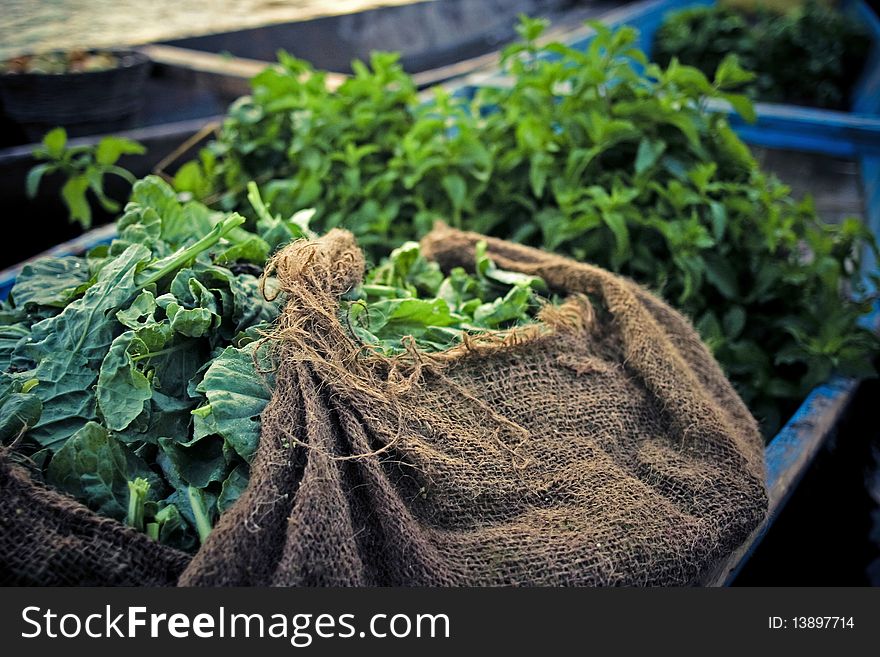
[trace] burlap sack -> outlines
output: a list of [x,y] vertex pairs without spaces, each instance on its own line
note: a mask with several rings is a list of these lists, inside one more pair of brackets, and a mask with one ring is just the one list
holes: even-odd
[[[183,585],[674,585],[695,583],[744,539],[766,513],[762,443],[757,425],[685,318],[633,283],[592,266],[489,238],[489,254],[500,267],[542,276],[554,291],[570,296],[564,307],[545,311],[542,324],[501,339],[485,338],[432,358],[412,351],[396,360],[378,359],[353,342],[340,320],[338,297],[363,276],[364,260],[350,233],[335,230],[317,242],[292,244],[275,261],[276,274],[290,299],[275,337],[279,367],[272,401],[264,413],[262,438],[245,494],[223,518],[179,579]],[[479,235],[439,227],[424,239],[424,250],[445,268],[471,265]]]
[[[541,323],[505,337],[470,338],[464,346],[431,357],[413,351],[395,360],[378,358],[352,342],[338,315],[338,297],[363,276],[364,260],[349,233],[334,230],[319,242],[292,244],[274,261],[278,277],[291,299],[275,336],[277,388],[264,416],[263,435],[246,493],[223,518],[193,560],[36,483],[4,451],[0,452],[0,582],[26,584],[164,585],[494,585],[693,584],[744,539],[764,515],[763,446],[755,423],[687,322],[680,315],[636,285],[597,268],[497,240],[488,239],[491,257],[502,267],[542,276],[556,292],[570,295],[563,307],[544,310]],[[471,265],[477,236],[439,227],[423,241],[426,252],[447,268]]]
[[0,585],[170,586],[174,584],[191,556],[163,546],[114,520],[101,517],[69,497],[34,482],[26,469],[14,463],[7,450],[0,449]]

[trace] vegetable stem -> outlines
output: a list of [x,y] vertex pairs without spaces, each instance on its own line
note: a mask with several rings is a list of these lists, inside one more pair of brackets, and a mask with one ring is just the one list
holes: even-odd
[[212,529],[212,525],[208,516],[201,491],[192,486],[188,486],[188,496],[191,506],[196,524],[196,528],[200,539],[200,543],[204,543]]
[[170,347],[132,357],[131,361],[135,363],[139,362],[143,360],[166,354],[191,348],[193,343],[190,341],[188,342],[183,342]]
[[237,213],[234,213],[214,226],[210,232],[193,244],[179,250],[175,253],[154,263],[142,271],[137,282],[140,287],[146,287],[159,281],[171,273],[179,269],[192,260],[201,253],[212,247],[233,230],[244,223],[246,219]]
[[127,525],[139,531],[144,531],[144,516],[146,497],[150,487],[150,482],[143,478],[139,477],[132,481],[128,481],[129,494],[129,501],[126,522]]

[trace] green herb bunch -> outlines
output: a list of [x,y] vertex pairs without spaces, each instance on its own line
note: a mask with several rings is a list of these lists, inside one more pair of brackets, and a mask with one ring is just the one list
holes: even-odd
[[371,67],[355,62],[353,76],[342,84],[337,93],[327,93],[325,74],[314,71],[308,64],[280,52],[281,69],[268,68],[253,79],[253,95],[234,102],[225,119],[222,136],[195,161],[185,164],[175,176],[175,188],[193,193],[227,210],[246,208],[247,184],[256,180],[271,205],[282,210],[316,208],[322,232],[337,226],[355,227],[361,245],[384,247],[398,208],[384,203],[400,180],[390,164],[395,149],[413,124],[410,110],[417,102],[414,82],[396,65],[397,55],[376,53],[371,60]]
[[860,254],[871,242],[869,232],[853,219],[835,227],[820,222],[809,200],[794,202],[787,187],[762,171],[722,114],[709,111],[707,100],[723,99],[748,119],[755,117],[750,101],[737,90],[754,78],[732,56],[723,59],[712,77],[674,60],[666,67],[650,64],[634,44],[637,32],[627,27],[613,32],[599,24],[586,52],[560,44],[536,45],[545,24],[525,18],[520,26],[523,42],[507,48],[503,60],[505,81],[469,96],[437,91],[431,103],[419,104],[412,84],[391,56],[378,55],[333,93],[305,63],[283,56],[280,67],[254,78],[254,94],[234,105],[219,137],[177,182],[229,210],[248,211],[244,192],[250,179],[259,180],[271,205],[285,215],[314,206],[313,225],[322,230],[342,224],[368,245],[399,245],[426,231],[438,216],[458,226],[550,249],[621,272],[655,289],[688,314],[769,434],[801,398],[834,370],[850,374],[867,374],[878,340],[856,322],[870,309],[858,277]]
[[727,53],[736,54],[744,66],[758,73],[743,89],[751,97],[770,102],[785,102],[845,110],[849,104],[849,94],[863,67],[870,47],[869,34],[858,21],[821,2],[812,0],[783,14],[760,9],[754,12],[722,4],[687,8],[670,14],[655,34],[653,56],[660,64],[668,64],[674,56],[681,62],[698,68],[710,77]]

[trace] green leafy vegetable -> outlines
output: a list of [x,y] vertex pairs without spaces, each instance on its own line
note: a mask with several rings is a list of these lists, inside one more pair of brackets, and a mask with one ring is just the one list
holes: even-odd
[[[653,54],[658,62],[665,65],[675,58],[685,64],[699,68],[708,78],[717,71],[716,82],[728,87],[737,87],[753,98],[774,102],[790,102],[837,109],[848,109],[850,91],[864,66],[870,47],[869,33],[858,21],[817,0],[811,0],[785,13],[777,13],[760,8],[756,11],[721,3],[711,6],[690,7],[669,14],[655,34]],[[743,66],[756,74],[746,75],[730,72],[730,55],[735,55]],[[726,98],[738,112],[745,102],[740,95]]]
[[[205,396],[208,403],[194,410],[196,438],[217,434],[223,437],[228,445],[244,460],[250,464],[256,450],[260,433],[260,415],[271,395],[271,378],[265,380],[258,373],[255,359],[262,356],[259,342],[252,342],[241,348],[228,347],[221,352],[208,368],[195,390]],[[271,364],[262,359],[262,369],[268,372]]]
[[26,264],[16,278],[11,294],[17,306],[23,308],[45,306],[62,308],[82,291],[91,281],[91,272],[85,259],[77,257],[46,257]]
[[165,182],[152,176],[137,182],[119,223],[118,239],[83,258],[43,259],[26,266],[2,310],[7,322],[0,331],[0,356],[5,367],[0,377],[0,440],[44,457],[46,480],[98,512],[125,522],[173,546],[192,550],[207,533],[220,512],[241,494],[259,434],[259,416],[269,397],[268,375],[256,369],[258,354],[262,370],[271,371],[271,362],[253,338],[277,316],[282,300],[268,301],[261,294],[257,277],[268,253],[265,249],[256,271],[234,272],[248,257],[228,259],[235,244],[264,238],[243,229],[244,217],[214,213],[198,203],[183,203]]
[[498,269],[487,256],[485,242],[478,243],[476,251],[475,274],[471,275],[461,268],[455,269],[445,278],[438,265],[423,258],[418,243],[409,242],[395,250],[383,264],[368,272],[363,285],[348,294],[342,308],[344,321],[356,338],[386,354],[400,353],[405,349],[404,338],[413,338],[418,348],[427,351],[442,351],[460,343],[464,334],[503,330],[529,323],[540,306],[535,289],[546,289],[543,281],[539,278]]
[[26,192],[31,198],[35,197],[44,176],[58,172],[66,178],[60,193],[69,212],[70,220],[78,222],[85,230],[92,224],[92,211],[87,195],[89,190],[106,211],[115,212],[119,210],[119,204],[105,193],[104,180],[107,175],[115,175],[133,184],[134,178],[131,173],[115,164],[122,155],[137,155],[145,153],[145,149],[141,144],[124,138],[112,136],[104,137],[94,146],[67,146],[67,132],[61,127],[52,130],[45,135],[41,145],[34,150],[34,158],[46,161],[36,165],[29,171],[26,180]]
[[8,444],[13,442],[38,423],[42,410],[42,403],[36,395],[28,393],[10,393],[0,401],[0,444]]
[[111,435],[104,427],[94,422],[88,422],[74,434],[54,456],[49,465],[46,476],[48,482],[87,504],[91,508],[101,514],[122,521],[127,517],[130,496],[129,481],[141,478],[160,491],[162,487],[158,478],[141,458]]
[[[261,341],[286,299],[262,295],[259,277],[268,255],[285,243],[341,225],[353,230],[378,266],[341,302],[340,316],[356,341],[389,356],[411,347],[435,352],[459,345],[468,334],[508,330],[531,322],[546,290],[541,279],[499,269],[478,244],[472,269],[443,272],[411,242],[439,216],[458,225],[562,252],[633,277],[669,298],[690,317],[769,434],[808,390],[834,372],[867,375],[879,339],[859,324],[872,303],[858,276],[863,249],[875,247],[866,228],[853,219],[834,226],[821,223],[809,201],[795,202],[784,185],[762,173],[723,115],[709,112],[707,99],[725,99],[748,119],[753,109],[739,89],[750,77],[735,58],[722,59],[711,80],[699,70],[673,60],[666,68],[651,64],[634,46],[636,33],[594,25],[597,34],[584,52],[560,44],[536,45],[544,23],[525,19],[520,29],[526,41],[508,48],[503,61],[507,82],[466,97],[437,92],[432,103],[419,105],[414,85],[391,55],[375,55],[335,92],[327,91],[324,76],[289,55],[254,79],[254,94],[233,104],[219,139],[176,175],[179,192],[152,175],[136,183],[118,221],[116,240],[78,259],[38,261],[26,268],[0,313],[0,439],[31,456],[48,481],[98,512],[129,523],[165,544],[193,551],[245,489],[272,383],[272,355]],[[62,132],[51,132],[42,146],[47,160],[75,164]],[[88,156],[96,166],[108,166],[128,146],[112,141]],[[65,192],[81,216],[82,179]]]

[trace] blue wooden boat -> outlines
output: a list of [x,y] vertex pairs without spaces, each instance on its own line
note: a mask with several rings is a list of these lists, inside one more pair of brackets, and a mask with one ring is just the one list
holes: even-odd
[[[852,111],[844,112],[762,103],[756,105],[758,119],[755,124],[745,124],[728,108],[719,105],[716,109],[730,113],[732,124],[745,141],[753,145],[850,157],[859,161],[865,197],[865,218],[873,233],[880,237],[880,21],[863,0],[846,0],[844,10],[854,12],[868,24],[874,37],[874,47],[862,78],[857,87]],[[833,434],[854,396],[859,382],[851,378],[834,377],[810,393],[799,408],[766,447],[767,485],[770,502],[767,518],[731,557],[699,584],[717,586],[730,584],[775,520],[818,452]],[[706,0],[646,0],[607,12],[600,19],[609,26],[632,25],[640,30],[640,47],[649,52],[653,34],[667,13],[686,6],[712,3]],[[46,254],[57,256],[80,254],[97,245],[107,243],[114,238],[114,226],[106,226],[52,249]],[[458,93],[471,94],[480,85],[503,84],[503,74],[493,71],[472,74],[455,83]],[[594,34],[590,28],[579,28],[561,37],[575,47],[585,48]],[[6,299],[22,264],[0,272],[0,299]],[[880,330],[880,307],[880,302],[865,322]],[[876,260],[865,259],[865,273],[878,270]]]

